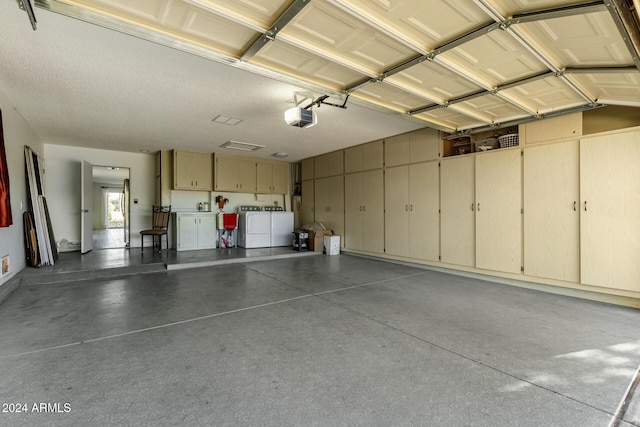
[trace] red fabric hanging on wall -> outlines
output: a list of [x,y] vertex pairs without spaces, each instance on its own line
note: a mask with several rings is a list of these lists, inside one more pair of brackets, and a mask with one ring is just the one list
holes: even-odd
[[10,195],[9,176],[6,155],[3,135],[2,118],[2,113],[0,110],[0,227],[9,227],[12,223],[12,214],[10,200]]

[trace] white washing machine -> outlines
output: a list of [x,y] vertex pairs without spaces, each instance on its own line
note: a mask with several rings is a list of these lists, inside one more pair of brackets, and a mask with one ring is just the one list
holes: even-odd
[[239,215],[237,236],[238,240],[238,246],[245,248],[257,248],[270,247],[271,243],[271,216],[270,212],[262,211],[260,207],[252,206],[239,206],[238,211]]
[[294,228],[294,213],[290,212],[284,211],[282,207],[276,206],[264,207],[265,210],[270,212],[271,218],[271,224],[270,228],[271,234],[271,240],[270,247],[291,246],[292,244],[292,240]]

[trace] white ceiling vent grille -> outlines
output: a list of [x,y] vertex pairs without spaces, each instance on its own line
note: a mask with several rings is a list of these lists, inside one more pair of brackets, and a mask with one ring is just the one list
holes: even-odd
[[220,147],[233,150],[244,151],[256,151],[265,147],[262,145],[243,142],[233,141],[228,141],[223,144]]

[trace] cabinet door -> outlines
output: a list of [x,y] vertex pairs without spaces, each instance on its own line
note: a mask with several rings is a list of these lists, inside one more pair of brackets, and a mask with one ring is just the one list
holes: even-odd
[[579,199],[579,144],[577,140],[563,143],[527,147],[524,152],[524,271],[526,275],[574,282],[578,282],[580,270],[579,253],[579,214],[577,206]]
[[182,250],[196,248],[198,236],[197,219],[194,215],[177,215],[177,250]]
[[197,217],[197,247],[201,249],[208,248],[216,248],[216,215],[203,215]]
[[272,193],[272,178],[273,174],[272,169],[272,163],[257,162],[256,185],[258,193]]
[[583,117],[582,113],[574,113],[570,114],[546,119],[520,125],[520,135],[521,143],[530,144],[556,140],[563,138],[578,137],[582,135],[583,123]]
[[329,186],[329,182],[327,178],[315,179],[314,204],[314,213],[316,222],[324,223],[329,221],[329,201],[328,197],[330,189]]
[[[327,178],[329,207],[329,217],[327,228],[333,230],[334,234],[342,236],[344,235],[344,177],[341,175]],[[344,242],[341,238],[341,246],[344,246]]]
[[409,256],[409,166],[400,166],[399,167],[387,168],[385,171],[385,237],[385,253],[390,255],[405,256]]
[[582,139],[580,143],[580,183],[581,201],[580,206],[581,236],[581,282],[585,284],[640,292],[640,269],[637,264],[640,259],[640,192],[637,187],[640,182],[640,131],[635,131]]
[[289,194],[289,163],[278,163],[272,165],[272,193],[277,194]]
[[314,158],[310,158],[302,160],[301,165],[302,171],[301,169],[302,180],[309,180],[314,179]]
[[314,173],[316,178],[320,178],[339,175],[343,174],[344,170],[343,164],[344,162],[343,152],[342,150],[315,157],[314,168]]
[[384,162],[386,167],[401,165],[410,163],[410,138],[409,134],[402,134],[384,140]]
[[344,244],[345,248],[363,250],[363,210],[364,204],[362,192],[363,188],[363,173],[354,173],[345,176],[345,223]]
[[219,191],[243,192],[252,193],[256,191],[256,162],[249,159],[219,157],[216,158],[215,183],[215,189]]
[[202,191],[212,191],[213,189],[212,183],[213,179],[213,160],[211,154],[197,153],[198,155],[194,157],[194,162],[189,166],[195,183],[194,189]]
[[302,223],[303,225],[314,221],[314,205],[315,201],[314,196],[314,180],[306,180],[302,182],[302,200],[301,209]]
[[365,144],[360,145],[346,149],[344,153],[344,159],[345,173],[359,172],[369,170],[383,168],[383,141],[381,140]]
[[[362,173],[362,199],[363,203],[362,220],[362,249],[369,252],[384,253],[384,177],[382,169]],[[348,201],[347,196],[344,201]]]
[[198,153],[179,151],[174,151],[174,189],[183,189],[190,190],[194,188],[195,182],[192,169],[194,162],[197,162]]
[[411,133],[409,134],[410,138],[410,148],[409,146],[410,157],[409,162],[414,163],[432,160],[437,160],[439,157],[439,148],[440,144],[439,131],[429,128],[425,128]]
[[475,267],[475,158],[470,156],[460,156],[443,159],[441,163],[441,262],[471,267]]
[[410,190],[409,203],[409,253],[412,258],[431,261],[439,261],[439,169],[438,162],[427,162],[410,165],[409,170],[409,186]]
[[236,176],[238,164],[238,160],[229,158],[220,157],[216,157],[215,178],[215,189],[219,191],[238,191],[239,184],[236,179]]
[[513,273],[520,273],[522,264],[521,197],[521,150],[502,150],[476,156],[476,267],[485,269]]

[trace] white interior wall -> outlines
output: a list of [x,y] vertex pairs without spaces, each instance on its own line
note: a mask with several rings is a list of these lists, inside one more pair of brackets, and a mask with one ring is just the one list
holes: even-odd
[[[117,166],[130,168],[131,198],[131,246],[136,247],[140,245],[140,238],[139,231],[148,228],[151,224],[151,215],[154,198],[155,163],[153,154],[134,153],[46,144],[45,149],[46,169],[45,190],[50,211],[53,228],[57,242],[65,239],[70,242],[80,242],[80,165],[83,160],[97,166]],[[138,199],[138,204],[134,203],[134,199]]]
[[36,152],[43,154],[43,146],[39,138],[16,109],[0,91],[0,107],[3,123],[5,148],[9,173],[10,189],[10,197],[13,221],[13,225],[7,228],[0,228],[0,257],[10,256],[10,273],[0,278],[0,286],[7,281],[26,266],[23,230],[22,213],[28,209],[28,192],[25,174],[24,146],[28,145]]

